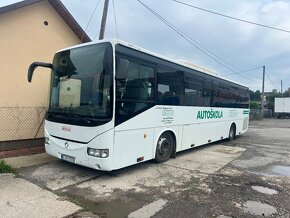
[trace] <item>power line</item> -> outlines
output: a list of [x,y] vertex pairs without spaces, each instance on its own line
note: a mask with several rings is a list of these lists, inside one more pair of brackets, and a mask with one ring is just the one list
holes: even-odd
[[116,37],[119,38],[118,35],[118,31],[117,20],[115,8],[114,0],[112,0],[113,9],[114,15],[115,25]]
[[[140,0],[137,0],[140,4],[148,10],[169,27],[183,38],[192,45],[205,54],[209,57],[235,74],[236,74],[244,78],[253,82],[258,82],[254,80],[243,76],[238,74],[238,73],[228,66],[215,58],[216,57],[224,61],[225,62],[226,62],[225,60],[212,52],[208,49],[204,48],[200,48],[205,46],[203,46],[191,37],[186,34],[179,29],[173,24],[160,15],[155,11],[145,4]],[[215,56],[215,57],[214,57],[206,52],[204,49]]]
[[204,46],[195,40],[191,37],[190,36],[186,35],[187,37],[198,45],[202,48],[204,49],[211,54],[225,63],[230,66],[237,69],[237,67],[227,61],[223,58],[222,58],[219,56],[215,54],[215,53],[208,49]]
[[[97,4],[96,5],[90,18],[88,22],[84,31],[84,33],[86,32],[88,27],[91,22],[93,17],[100,2],[100,0],[98,0]],[[83,35],[82,37],[84,37],[84,34]]]
[[[260,67],[258,67],[243,71],[232,74],[222,75],[220,76],[229,76],[233,75],[247,72],[262,68],[262,66]],[[269,75],[266,71],[266,74],[270,82],[271,83],[266,83],[271,85],[278,90],[278,88],[273,82],[269,76]],[[279,84],[280,86],[280,83]]]
[[[99,33],[97,32],[94,37],[92,41],[96,41],[95,40],[99,35]],[[100,1],[101,0],[99,0],[97,4],[98,5]]]
[[[168,26],[174,31],[191,44],[209,57],[217,62],[222,65],[229,70],[233,72],[233,70],[220,61],[213,57],[202,49],[201,46],[196,45],[196,40],[194,40],[186,34],[184,33],[180,30],[174,25],[170,22],[164,18],[155,11],[150,8],[145,4],[139,0],[137,0],[140,4],[152,13],[164,23]],[[220,59],[223,59],[216,55],[214,56],[216,56]]]
[[257,67],[242,71],[238,72],[235,72],[231,74],[221,75],[221,76],[225,77],[230,76],[237,75],[244,78],[249,80],[258,82],[262,82],[262,81],[261,79],[253,78],[251,79],[240,74],[244,73],[258,69],[262,68],[262,66],[259,67]]
[[[240,74],[245,72],[244,71],[238,72],[237,73],[227,74],[227,75],[221,75],[222,77],[228,77],[228,76],[239,76],[252,82],[255,82],[255,83],[262,83],[262,80],[257,78],[253,78],[250,75],[246,74],[247,76],[249,76],[249,77],[247,77],[243,75]],[[247,73],[249,70],[246,70]],[[251,77],[250,79],[249,77]]]
[[239,74],[251,71],[262,68],[262,66],[258,67],[257,67],[242,71],[230,74],[222,75],[220,76],[228,76],[232,75]]
[[256,82],[260,83],[263,81],[259,79],[252,79],[254,78],[251,79],[247,77],[240,74],[233,74],[229,75],[226,76],[230,76],[237,75],[250,81],[253,82],[258,83]]
[[173,1],[180,4],[193,8],[203,11],[213,14],[225,17],[231,19],[246,23],[262,27],[275,30],[278,31],[287,32],[285,33],[290,33],[290,30],[287,30],[271,26],[258,23],[251,21],[246,20],[239,18],[234,17],[217,12],[206,9],[189,4],[178,0],[171,0]]
[[97,32],[93,39],[94,42],[95,40],[99,35],[99,32],[98,34]]
[[269,76],[267,72],[266,73],[266,74],[269,80],[274,87],[275,88],[278,90],[280,89],[278,88],[277,87],[273,82]]

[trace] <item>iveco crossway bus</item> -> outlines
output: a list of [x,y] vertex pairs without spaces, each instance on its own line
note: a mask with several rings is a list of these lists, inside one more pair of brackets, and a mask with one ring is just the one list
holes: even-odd
[[114,170],[152,159],[158,162],[163,162],[174,156],[177,152],[227,138],[231,140],[236,136],[246,132],[248,128],[249,118],[249,91],[247,87],[220,77],[202,68],[173,60],[116,39],[83,44],[61,50],[56,53],[52,63],[33,62],[28,71],[28,79],[31,83],[33,72],[39,66],[51,69],[51,80],[49,105],[45,120],[45,148],[47,153],[60,159],[99,170],[108,171]]

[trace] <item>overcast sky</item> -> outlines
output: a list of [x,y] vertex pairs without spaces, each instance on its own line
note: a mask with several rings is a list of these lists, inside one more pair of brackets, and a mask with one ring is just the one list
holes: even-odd
[[[265,65],[268,73],[274,85],[266,78],[265,90],[270,91],[275,88],[280,89],[280,81],[283,80],[283,89],[290,87],[290,33],[281,32],[243,23],[197,10],[177,3],[170,0],[140,0],[199,43],[235,67],[229,66],[237,72]],[[171,29],[147,10],[136,0],[115,0],[118,35],[120,39],[175,59],[187,60],[196,64],[207,67],[215,71],[220,75],[225,75],[233,73],[200,51]],[[181,0],[190,4],[243,19],[283,29],[290,30],[290,1],[285,0]],[[82,27],[85,29],[96,5],[99,0],[61,0],[65,5]],[[262,83],[262,68],[241,74],[245,77],[237,75],[226,76],[226,78],[245,84],[253,90],[261,89]],[[97,40],[101,21],[101,17],[104,0],[100,0],[94,16],[86,31],[91,38]],[[116,32],[112,1],[110,1],[105,38],[116,37]],[[0,6],[17,2],[17,0],[1,0]]]

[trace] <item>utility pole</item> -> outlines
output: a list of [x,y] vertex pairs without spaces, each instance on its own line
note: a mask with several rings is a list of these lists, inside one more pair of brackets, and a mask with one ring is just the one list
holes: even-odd
[[264,117],[264,92],[265,78],[265,66],[263,66],[263,75],[262,88],[262,92],[261,107],[261,117]]
[[283,92],[283,87],[282,89],[283,85],[282,80],[281,81],[281,95]]
[[99,36],[99,40],[102,40],[104,37],[105,29],[106,25],[107,15],[108,10],[109,0],[105,0],[104,5],[102,18],[100,31]]

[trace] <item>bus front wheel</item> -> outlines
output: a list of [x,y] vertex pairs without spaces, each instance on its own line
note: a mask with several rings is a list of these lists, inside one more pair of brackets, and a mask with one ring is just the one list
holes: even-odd
[[229,141],[233,141],[235,139],[236,135],[236,129],[235,124],[232,124],[230,128],[229,135],[228,141],[229,139]]
[[174,142],[173,138],[171,134],[167,132],[166,132],[162,134],[158,140],[156,150],[155,160],[159,163],[165,162],[165,161],[169,160],[172,154],[174,147]]

